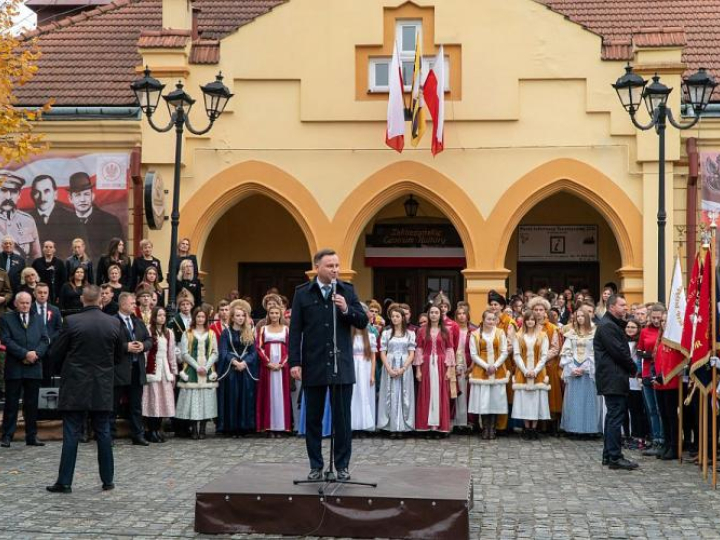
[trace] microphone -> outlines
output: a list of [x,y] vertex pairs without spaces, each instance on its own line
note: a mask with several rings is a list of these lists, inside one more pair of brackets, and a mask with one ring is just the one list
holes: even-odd
[[335,278],[334,277],[331,281],[331,285],[332,289],[331,291],[334,296],[336,294],[337,286],[337,279]]

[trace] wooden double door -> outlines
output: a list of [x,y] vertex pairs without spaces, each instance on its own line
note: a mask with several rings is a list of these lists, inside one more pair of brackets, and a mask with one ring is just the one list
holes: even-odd
[[461,268],[451,269],[374,268],[373,297],[382,304],[387,300],[402,303],[406,303],[411,307],[413,314],[413,321],[415,321],[418,314],[426,309],[428,304],[440,290],[448,296],[453,308],[459,300],[464,299],[464,278],[461,272]]
[[251,297],[253,309],[260,305],[264,296],[270,288],[277,288],[281,295],[285,296],[292,302],[295,288],[308,280],[305,272],[309,269],[308,263],[239,263],[238,268],[238,289],[243,296],[247,295]]

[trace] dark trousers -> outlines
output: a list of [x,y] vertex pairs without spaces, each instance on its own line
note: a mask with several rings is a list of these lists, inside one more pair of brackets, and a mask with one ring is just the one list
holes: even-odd
[[630,420],[629,423],[630,430],[628,431],[625,425],[624,428],[627,436],[631,433],[632,437],[639,438],[644,438],[648,436],[649,432],[648,422],[644,405],[644,399],[641,391],[632,391],[631,389],[628,399],[628,404]]
[[673,453],[677,453],[679,430],[678,407],[678,389],[668,389],[666,390],[656,390],[657,401],[663,427],[664,434],[665,448],[670,449]]
[[[353,385],[347,384],[330,387],[334,436],[334,461],[337,469],[348,468],[350,462],[352,446],[351,415],[351,404],[353,389]],[[329,386],[303,386],[306,402],[306,446],[311,468],[316,469],[324,469],[324,462],[322,454],[322,421],[326,394]]]
[[622,458],[621,440],[622,426],[628,407],[628,397],[625,395],[605,395],[604,397],[607,410],[604,426],[604,440],[603,457],[613,461],[617,460]]
[[[699,439],[698,428],[698,422],[697,397],[694,397],[688,405],[683,405],[683,451],[697,452]],[[688,384],[683,381],[683,394],[686,398],[688,394]]]
[[37,435],[37,426],[38,404],[39,391],[41,383],[41,379],[32,379],[24,378],[22,379],[11,379],[5,381],[6,389],[6,399],[2,424],[3,437],[9,437],[11,440],[16,430],[21,392],[23,396],[23,412],[25,424],[25,432],[26,442],[35,439]]
[[63,415],[63,443],[57,483],[63,485],[72,485],[77,455],[78,443],[83,434],[86,414],[90,416],[97,443],[99,471],[102,484],[112,484],[114,475],[114,461],[112,449],[112,440],[110,434],[110,419],[113,413],[108,411],[65,411]]
[[132,367],[131,384],[123,386],[114,386],[114,413],[111,422],[111,427],[113,434],[117,431],[115,424],[119,409],[121,400],[123,396],[127,397],[131,435],[134,438],[140,438],[144,436],[144,429],[142,419],[142,404],[143,386],[140,382],[139,367],[137,363],[133,363]]

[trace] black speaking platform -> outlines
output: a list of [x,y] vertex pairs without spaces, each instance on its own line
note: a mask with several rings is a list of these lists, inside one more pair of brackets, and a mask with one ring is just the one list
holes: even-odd
[[318,485],[293,485],[293,479],[303,479],[309,471],[303,465],[278,464],[243,464],[229,471],[222,477],[206,485],[196,492],[195,530],[200,533],[250,533],[371,538],[445,539],[460,540],[469,538],[469,514],[473,501],[472,477],[469,469],[450,467],[393,467],[358,465],[351,469],[353,480],[378,483],[377,488],[335,484],[326,488],[324,496],[318,495]]

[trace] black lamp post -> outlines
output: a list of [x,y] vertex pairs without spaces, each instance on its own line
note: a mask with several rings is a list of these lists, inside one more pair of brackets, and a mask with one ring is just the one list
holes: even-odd
[[[659,138],[659,192],[657,217],[658,231],[658,302],[666,303],[665,232],[667,217],[665,206],[665,134],[667,122],[676,128],[682,130],[691,128],[699,121],[701,114],[708,104],[717,84],[704,68],[682,81],[687,103],[692,107],[694,116],[689,123],[683,124],[676,121],[673,116],[672,110],[667,107],[667,100],[672,90],[660,82],[660,78],[656,73],[650,84],[634,72],[632,66],[627,65],[625,74],[613,85],[623,106],[627,110],[634,125],[643,131],[655,128]],[[639,123],[635,116],[642,100],[644,102],[651,120],[645,125]]]
[[177,82],[175,90],[166,95],[162,96],[166,103],[170,117],[169,123],[163,127],[156,125],[152,119],[165,85],[152,77],[150,70],[146,67],[143,78],[137,80],[130,85],[135,94],[140,107],[147,117],[149,123],[154,130],[160,132],[169,132],[174,126],[176,134],[173,193],[173,206],[171,216],[171,249],[169,265],[169,290],[168,309],[173,313],[176,307],[177,269],[177,256],[176,249],[179,223],[180,177],[183,134],[185,127],[193,134],[200,135],[207,133],[224,110],[228,102],[234,96],[222,82],[222,74],[218,73],[216,80],[200,88],[204,97],[204,103],[209,122],[206,128],[197,131],[190,123],[189,114],[195,100],[184,91],[182,82]]

